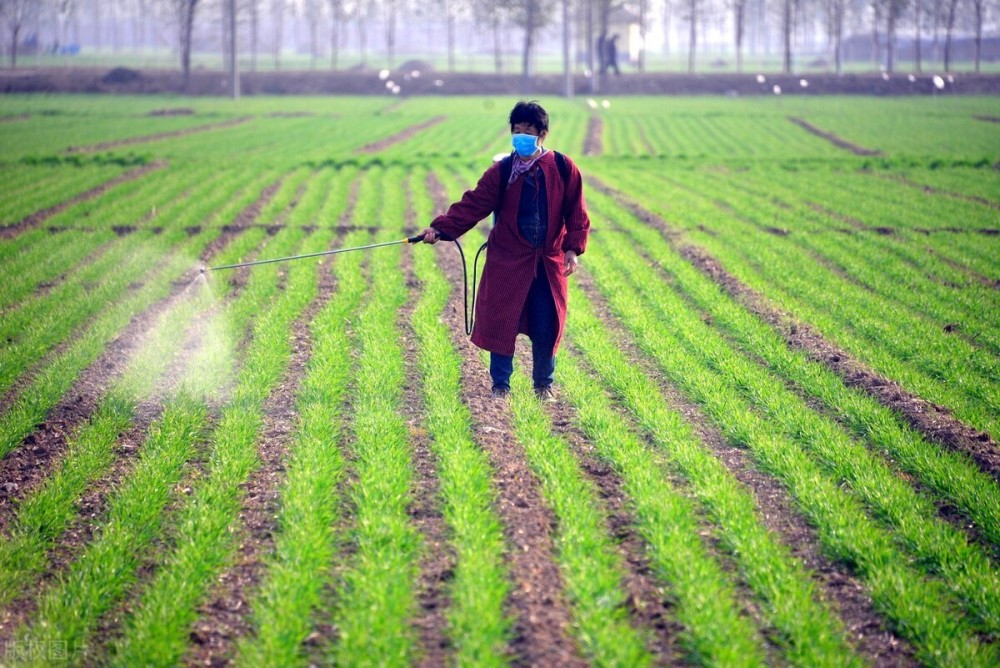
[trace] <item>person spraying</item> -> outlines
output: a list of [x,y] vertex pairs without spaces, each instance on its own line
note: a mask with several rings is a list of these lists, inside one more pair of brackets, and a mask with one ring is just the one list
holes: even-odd
[[493,396],[505,397],[509,394],[517,334],[524,333],[531,341],[535,393],[544,400],[554,400],[555,359],[564,329],[567,307],[567,278],[573,274],[587,245],[590,223],[584,200],[582,174],[569,157],[543,147],[549,131],[549,115],[537,101],[519,101],[509,114],[513,151],[509,156],[492,164],[472,188],[433,221],[422,233],[424,243],[433,244],[443,237],[457,239],[494,211],[497,215],[487,243],[488,250],[476,301],[472,343],[489,352]]

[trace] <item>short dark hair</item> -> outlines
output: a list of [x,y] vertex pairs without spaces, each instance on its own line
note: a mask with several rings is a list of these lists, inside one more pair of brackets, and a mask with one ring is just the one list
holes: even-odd
[[541,105],[536,101],[525,101],[521,100],[515,105],[510,114],[509,119],[512,133],[514,126],[519,123],[526,123],[530,124],[536,128],[540,134],[548,131],[549,118],[547,113]]

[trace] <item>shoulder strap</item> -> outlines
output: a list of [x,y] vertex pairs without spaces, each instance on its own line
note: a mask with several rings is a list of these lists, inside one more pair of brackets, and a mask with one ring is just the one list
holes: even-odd
[[498,197],[494,213],[494,218],[498,214],[503,202],[504,197],[510,177],[512,171],[513,161],[512,155],[508,155],[500,161],[500,185]]
[[564,155],[557,151],[553,151],[557,166],[564,185],[569,181],[569,166]]

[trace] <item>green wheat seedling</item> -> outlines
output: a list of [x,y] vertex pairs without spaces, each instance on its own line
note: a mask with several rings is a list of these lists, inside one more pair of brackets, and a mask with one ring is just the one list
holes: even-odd
[[[973,426],[989,430],[996,411],[990,411],[989,406],[996,402],[996,388],[987,380],[971,382],[978,374],[966,365],[952,353],[944,351],[945,359],[920,352],[926,344],[923,339],[913,340],[917,335],[903,330],[908,325],[893,321],[891,313],[885,320],[876,319],[877,305],[862,306],[847,297],[859,292],[825,270],[816,269],[814,261],[802,260],[795,263],[772,247],[773,235],[748,233],[730,239],[705,234],[697,239],[731,272],[773,302],[811,325],[864,362],[919,395],[952,408],[959,417]],[[683,227],[704,223],[722,230],[733,217],[694,195],[701,186],[700,180],[689,193],[680,188],[671,193],[672,223],[676,221]],[[638,174],[633,186],[644,194],[639,199],[644,202],[662,192],[664,186],[660,179]],[[840,318],[853,319],[849,328]],[[988,368],[988,363],[982,360],[977,367]],[[930,369],[930,374],[921,371],[916,365]],[[900,342],[910,340],[905,346]]]
[[760,357],[780,376],[797,384],[806,395],[820,399],[837,418],[849,427],[854,436],[887,453],[902,468],[956,506],[977,523],[980,532],[995,545],[1000,545],[1000,494],[994,481],[963,456],[941,448],[923,438],[891,411],[863,391],[847,387],[842,379],[824,365],[810,360],[805,353],[791,350],[775,330],[738,306],[715,285],[674,252],[659,233],[624,216],[617,216],[613,222],[624,227],[646,258],[654,258],[679,288],[711,316],[713,323],[734,339],[746,352]]
[[625,607],[625,594],[621,587],[624,572],[620,557],[607,534],[608,518],[598,503],[595,488],[585,477],[565,440],[552,433],[551,424],[540,403],[535,399],[527,377],[519,373],[512,378],[511,404],[515,435],[524,448],[530,468],[540,481],[543,497],[555,516],[557,524],[554,540],[575,636],[585,654],[602,665],[628,666],[649,665],[651,659],[637,631],[630,625]]
[[[385,250],[371,254],[371,292],[355,323],[353,346],[359,353],[355,362],[355,388],[352,454],[353,483],[347,492],[354,519],[347,538],[354,550],[340,578],[337,607],[332,618],[338,632],[338,642],[331,650],[331,660],[344,665],[409,665],[416,651],[414,631],[409,623],[416,611],[415,583],[422,540],[408,515],[414,482],[407,426],[401,413],[402,387],[405,377],[403,354],[398,338],[397,319],[408,296],[399,264],[399,254]],[[400,233],[405,207],[401,191],[388,185],[404,181],[400,172],[371,169],[358,198],[355,220],[386,224],[386,234]]]
[[[787,659],[795,665],[859,665],[846,642],[843,626],[816,597],[810,574],[794,561],[787,547],[763,526],[754,499],[724,466],[704,448],[680,414],[667,409],[653,380],[647,377],[623,355],[606,328],[591,311],[581,293],[575,288],[570,296],[575,306],[569,327],[572,344],[579,347],[669,461],[685,479],[714,522],[716,533],[739,566],[744,578],[762,602],[762,613],[777,630]],[[661,474],[657,454],[644,447],[614,409],[602,389],[585,374],[573,355],[562,355],[559,375],[584,431],[591,437],[599,452],[622,476],[634,505],[642,536],[651,547],[651,558],[662,580],[673,589],[679,619],[684,625],[694,654],[717,661],[719,648],[729,646],[734,657],[760,657],[758,648],[747,639],[736,645],[732,629],[746,623],[736,616],[732,586],[719,568],[707,568],[714,560],[701,545],[695,508]]]
[[114,382],[87,423],[81,426],[71,438],[58,470],[20,503],[12,528],[0,546],[0,606],[10,602],[49,564],[46,553],[76,514],[76,503],[90,483],[108,471],[115,458],[115,445],[120,434],[126,432],[133,421],[138,403],[150,395],[183,340],[184,333],[192,319],[212,305],[212,300],[206,293],[194,299],[182,301],[174,308],[161,315],[143,346],[130,363],[124,374]]
[[134,316],[168,296],[172,280],[190,270],[190,257],[196,257],[219,232],[210,229],[182,244],[144,285],[125,299],[113,305],[94,320],[81,335],[44,365],[20,393],[0,419],[0,457],[4,456],[28,435],[72,385],[80,372],[96,359],[106,346]]
[[[73,647],[87,643],[97,622],[133,585],[140,559],[152,541],[161,534],[165,522],[164,509],[175,493],[174,489],[189,461],[205,438],[208,426],[207,395],[225,381],[227,366],[216,361],[228,358],[211,346],[205,349],[212,359],[194,359],[179,390],[167,401],[161,418],[152,426],[135,467],[110,500],[105,523],[99,529],[99,538],[91,543],[58,582],[42,594],[37,614],[32,623],[19,631],[18,638],[26,643],[57,631]],[[255,290],[247,290],[247,301],[257,296]],[[275,276],[276,270],[268,268],[262,275]],[[211,344],[226,343],[216,338]],[[297,235],[287,235],[293,242]]]
[[[210,588],[236,548],[235,537],[229,529],[237,520],[242,498],[242,487],[260,463],[256,447],[264,423],[263,404],[281,379],[291,356],[290,327],[316,295],[316,265],[303,264],[289,268],[288,285],[271,307],[260,315],[253,324],[252,340],[232,394],[209,438],[210,448],[206,471],[178,513],[176,528],[170,535],[170,549],[163,559],[155,577],[144,586],[121,639],[114,644],[112,664],[130,666],[140,663],[170,666],[181,660],[188,646],[191,626],[198,616],[197,605],[206,600]],[[302,250],[325,247],[330,235],[317,234],[302,246]]]
[[[777,432],[815,456],[831,474],[847,483],[878,517],[885,521],[931,572],[940,572],[948,584],[982,620],[987,631],[994,632],[1000,627],[1000,591],[994,585],[1000,577],[980,548],[969,544],[967,537],[952,525],[936,517],[936,509],[931,501],[919,495],[880,460],[861,445],[853,441],[832,421],[814,413],[802,399],[761,369],[759,365],[740,356],[672,291],[661,282],[649,281],[637,266],[637,254],[613,238],[608,245],[609,255],[657,312],[671,317],[676,325],[676,334],[664,334],[663,339],[675,341],[716,371],[732,390],[765,415]],[[995,517],[1000,506],[1000,490],[984,479],[980,489],[985,492],[980,501],[988,505],[988,513]]]
[[731,441],[746,446],[763,468],[784,482],[800,508],[815,525],[822,543],[832,556],[849,562],[865,581],[878,608],[891,619],[898,631],[913,643],[921,659],[935,663],[957,662],[968,665],[986,665],[997,660],[995,649],[980,642],[974,634],[975,628],[968,618],[955,614],[957,604],[949,595],[942,582],[927,579],[910,566],[910,560],[865,513],[859,501],[843,492],[797,445],[768,423],[758,418],[750,405],[731,387],[668,336],[649,309],[623,277],[617,275],[597,249],[588,262],[612,307],[635,335],[639,345],[680,388],[696,402]]
[[[421,296],[413,313],[412,326],[417,337],[427,430],[430,436],[430,446],[436,457],[444,517],[450,529],[450,541],[456,556],[453,578],[449,584],[448,637],[455,648],[454,663],[461,666],[504,666],[510,662],[505,649],[511,633],[512,621],[505,615],[504,604],[510,592],[509,570],[504,562],[504,538],[501,524],[495,508],[497,493],[492,481],[492,470],[487,455],[476,445],[472,431],[470,410],[461,400],[461,360],[441,319],[452,289],[435,265],[433,254],[420,247],[413,249],[414,272],[421,283]],[[419,170],[409,176],[416,220],[430,220],[431,203],[422,185],[426,179],[426,172]]]
[[[262,584],[252,603],[254,614],[254,634],[239,642],[236,661],[237,665],[304,665],[308,662],[301,646],[314,627],[314,618],[321,610],[323,593],[335,555],[334,525],[341,516],[340,502],[334,491],[343,483],[346,465],[342,453],[342,410],[352,367],[351,348],[345,325],[357,310],[367,287],[360,267],[364,256],[348,254],[337,258],[333,268],[337,281],[337,294],[317,316],[311,330],[315,346],[298,399],[299,420],[295,435],[295,444],[286,467],[287,478],[282,491],[274,553],[268,561]],[[354,233],[344,238],[344,244],[361,244],[367,239],[365,233]]]

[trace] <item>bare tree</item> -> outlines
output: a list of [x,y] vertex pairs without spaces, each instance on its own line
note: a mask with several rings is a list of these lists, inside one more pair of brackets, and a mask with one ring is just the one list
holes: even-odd
[[747,0],[732,0],[731,4],[733,12],[734,27],[735,47],[737,63],[737,72],[743,73],[743,45],[745,30],[745,21]]
[[193,35],[194,18],[197,6],[199,0],[173,0],[173,7],[178,26],[179,41],[184,90],[187,90],[190,82],[190,64]]
[[688,73],[694,73],[697,42],[697,29],[699,14],[699,5],[698,0],[688,0],[688,14],[687,18],[689,22],[689,40]]
[[507,13],[506,7],[494,0],[472,0],[471,6],[473,18],[476,24],[489,30],[492,37],[493,45],[494,67],[497,74],[503,72],[503,52],[502,29]]
[[983,25],[984,11],[985,0],[970,0],[973,7],[974,29],[974,69],[977,74],[980,73],[981,53]]
[[954,28],[956,16],[956,11],[958,0],[948,0],[948,8],[946,22],[946,32],[944,48],[943,65],[945,72],[950,71],[951,63],[951,54],[952,36]]
[[358,0],[355,7],[358,31],[359,41],[360,67],[363,69],[367,68],[367,43],[369,15],[371,7],[371,0]]
[[792,73],[792,35],[794,28],[794,7],[793,0],[782,0],[782,18],[781,23],[782,29],[783,61],[782,71],[786,74]]
[[825,6],[829,44],[833,56],[836,74],[842,74],[843,68],[843,37],[846,12],[846,0],[828,0]]
[[525,93],[530,92],[530,81],[532,73],[532,58],[537,35],[550,19],[549,15],[553,5],[542,0],[518,0],[515,4],[514,23],[522,28],[524,36],[522,52],[522,68],[523,82],[522,86]]
[[896,36],[896,27],[898,19],[901,17],[906,8],[906,0],[886,0],[886,72],[894,72],[895,60]]
[[11,68],[16,68],[18,52],[22,31],[28,23],[36,18],[39,10],[38,0],[0,0],[0,13],[11,41],[10,50],[10,60]]
[[396,39],[396,25],[399,6],[398,0],[382,0],[382,4],[386,45],[387,65],[390,69],[394,66]]
[[283,46],[284,21],[287,7],[286,0],[271,0],[271,16],[273,33],[272,52],[274,70],[280,69],[280,58]]
[[924,0],[914,0],[914,22],[915,34],[914,45],[915,69],[918,73],[922,71],[922,39],[923,17],[923,8]]
[[318,33],[322,15],[322,7],[321,0],[305,0],[304,11],[308,26],[310,45],[310,68],[315,70],[319,54],[319,46]]
[[344,0],[328,0],[330,9],[331,19],[331,69],[337,69],[340,49],[340,35],[341,29],[347,17]]

